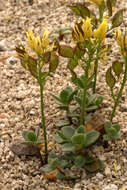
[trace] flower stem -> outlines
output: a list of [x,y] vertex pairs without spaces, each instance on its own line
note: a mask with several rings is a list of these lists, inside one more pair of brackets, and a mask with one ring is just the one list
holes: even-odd
[[86,99],[86,88],[85,88],[81,91],[82,95],[82,101],[81,112],[80,125],[84,125],[85,115]]
[[98,65],[99,53],[100,47],[100,43],[99,41],[97,48],[96,58],[95,62],[94,73],[95,74],[94,77],[93,92],[94,93],[96,93],[96,83],[97,79]]
[[48,155],[47,140],[47,134],[45,122],[44,107],[44,98],[43,94],[44,86],[45,81],[43,79],[42,81],[41,74],[42,76],[41,71],[42,67],[40,58],[38,55],[39,60],[38,63],[38,68],[39,66],[38,70],[39,68],[38,82],[40,86],[40,91],[41,105],[41,117],[42,125],[44,140],[45,154],[45,162],[46,164],[48,159]]
[[45,122],[44,110],[44,106],[43,91],[43,87],[44,87],[42,83],[40,83],[40,88],[41,102],[41,116],[42,124],[44,139],[45,153],[45,163],[47,163],[48,155],[47,140],[47,134]]
[[84,125],[85,121],[85,114],[86,104],[86,100],[87,86],[88,76],[89,78],[88,74],[88,70],[89,72],[90,65],[92,58],[91,52],[90,49],[92,47],[89,47],[88,55],[89,57],[88,61],[86,61],[87,64],[85,70],[85,78],[84,85],[84,89],[81,90],[81,94],[82,92],[81,96],[82,100],[81,110],[80,125]]
[[114,102],[114,105],[110,119],[111,123],[112,122],[114,115],[115,117],[115,112],[118,104],[119,102],[119,100],[122,95],[123,89],[125,85],[126,81],[127,73],[127,55],[126,57],[124,56],[123,55],[125,62],[125,70],[123,79],[119,92],[117,97]]

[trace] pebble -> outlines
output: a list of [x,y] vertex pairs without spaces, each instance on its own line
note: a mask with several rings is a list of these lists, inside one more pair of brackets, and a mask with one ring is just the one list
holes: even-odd
[[9,48],[8,44],[6,40],[7,39],[4,39],[0,41],[0,51],[7,51]]
[[97,172],[96,177],[101,180],[102,180],[104,176],[102,175],[104,174],[98,173]]
[[81,190],[81,184],[77,183],[76,183],[73,190]]
[[114,184],[110,184],[106,186],[101,190],[118,190],[118,187]]
[[110,175],[111,173],[111,171],[109,167],[106,167],[104,172],[106,176],[107,175]]

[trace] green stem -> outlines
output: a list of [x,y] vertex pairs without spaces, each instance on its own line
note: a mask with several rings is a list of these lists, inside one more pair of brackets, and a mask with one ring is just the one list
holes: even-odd
[[97,79],[98,65],[99,54],[100,48],[100,43],[99,41],[97,48],[96,58],[95,61],[94,74],[95,74],[94,77],[93,92],[94,93],[96,93],[96,83]]
[[44,86],[44,82],[41,78],[41,72],[42,66],[40,65],[41,61],[40,62],[40,57],[38,57],[39,59],[38,63],[39,71],[38,81],[40,86],[40,90],[41,104],[41,115],[42,125],[44,140],[45,154],[45,162],[46,164],[48,159],[48,155],[47,140],[47,134],[45,122],[44,107],[44,98],[43,94]]
[[48,155],[47,140],[47,134],[45,122],[44,107],[43,91],[43,85],[44,84],[40,83],[40,88],[41,102],[41,116],[42,124],[43,132],[44,140],[45,154],[45,163],[47,163]]
[[114,115],[115,117],[115,112],[118,104],[119,102],[119,100],[122,95],[123,89],[125,85],[126,81],[127,73],[127,55],[126,57],[124,56],[123,55],[125,62],[125,70],[123,79],[119,92],[117,97],[114,102],[114,106],[113,109],[110,119],[111,123],[112,122]]
[[111,91],[111,95],[114,101],[115,101],[115,98],[114,93],[112,88]]
[[85,118],[85,114],[86,100],[86,88],[85,88],[81,91],[82,95],[82,100],[81,111],[80,124],[80,125],[84,125]]
[[81,91],[82,95],[81,93],[82,97],[80,98],[82,98],[81,113],[80,121],[80,125],[84,125],[85,121],[85,116],[86,102],[86,97],[87,87],[88,73],[90,66],[90,62],[91,64],[92,57],[90,49],[92,47],[89,47],[88,54],[89,58],[87,62],[86,60],[86,65],[87,63],[85,70],[85,74],[84,89]]

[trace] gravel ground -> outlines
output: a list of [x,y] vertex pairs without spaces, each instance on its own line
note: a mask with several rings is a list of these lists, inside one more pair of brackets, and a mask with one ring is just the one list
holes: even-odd
[[[121,126],[121,139],[115,142],[111,143],[107,149],[104,149],[103,146],[94,146],[93,152],[98,155],[99,158],[105,162],[105,167],[103,171],[89,175],[84,172],[82,177],[80,180],[72,181],[55,181],[55,182],[44,179],[43,174],[43,167],[39,168],[40,160],[35,157],[22,157],[20,158],[12,153],[9,148],[11,143],[16,140],[21,138],[21,134],[22,130],[33,129],[39,125],[41,120],[40,115],[40,101],[39,88],[35,80],[31,77],[29,73],[24,71],[19,62],[20,61],[12,56],[8,59],[2,60],[3,56],[15,54],[14,47],[21,39],[24,43],[25,37],[25,32],[29,29],[33,29],[36,33],[40,34],[47,28],[52,31],[58,27],[70,26],[75,18],[66,6],[66,2],[73,2],[75,1],[59,0],[33,0],[33,5],[29,5],[28,0],[0,0],[0,53],[1,57],[0,68],[0,86],[1,90],[0,103],[0,189],[5,190],[55,190],[118,190],[123,186],[127,186],[127,97],[127,86],[126,86],[114,119],[114,122],[119,122]],[[46,84],[45,91],[45,109],[46,123],[48,132],[48,136],[50,144],[49,149],[59,150],[59,147],[54,144],[52,137],[55,131],[55,122],[64,116],[64,113],[57,110],[54,101],[48,93],[51,91],[57,94],[69,83],[70,74],[66,70],[66,59],[61,59],[60,65],[55,74],[53,79],[49,79]],[[97,87],[99,93],[104,96],[105,99],[102,108],[98,112],[103,114],[107,119],[110,113],[112,105],[108,87],[104,86],[105,80],[105,71],[108,66],[100,65],[100,69]],[[117,4],[117,8],[127,7],[127,3],[126,0],[120,0]],[[114,46],[114,54],[108,59],[109,65],[114,58],[119,57]],[[125,12],[124,19],[127,25],[127,15]],[[112,39],[108,39],[109,43],[114,43]]]

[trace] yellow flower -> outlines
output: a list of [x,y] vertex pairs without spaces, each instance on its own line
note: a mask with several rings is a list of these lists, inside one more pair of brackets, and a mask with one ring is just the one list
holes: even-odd
[[32,30],[31,30],[27,32],[26,31],[26,35],[28,40],[28,44],[31,49],[34,50],[35,38]]
[[106,35],[107,29],[107,21],[108,20],[104,19],[98,28],[94,33],[94,36],[100,40],[104,40]]
[[[105,65],[107,64],[108,56],[107,56],[108,51],[110,50],[111,47],[110,45],[105,45],[103,44],[103,46],[101,47],[101,51],[99,52],[99,55],[98,54],[100,62]],[[104,42],[105,43],[105,42]]]
[[98,6],[102,3],[103,0],[89,0],[89,2],[91,2]]
[[28,44],[30,48],[38,54],[42,54],[44,51],[44,50],[48,48],[49,42],[49,37],[48,39],[49,33],[47,29],[43,34],[42,38],[40,38],[40,36],[35,37],[32,30],[28,31],[30,32],[26,32],[27,37],[28,41]]
[[[123,38],[121,30],[118,29],[114,34],[118,45],[121,47],[119,48],[123,48],[124,46],[124,38]],[[126,43],[126,42],[125,41],[125,43]]]
[[75,40],[79,42],[83,42],[87,39],[92,36],[92,32],[91,19],[89,18],[88,17],[85,21],[84,18],[82,21],[82,25],[77,23],[74,27],[73,30],[73,35]]
[[85,19],[87,20],[83,20],[82,31],[83,29],[84,35],[85,40],[86,39],[92,36],[92,32],[91,19],[89,18]]
[[49,31],[48,30],[44,30],[46,31],[44,32],[41,40],[42,40],[42,45],[44,49],[47,49],[50,41],[49,38]]
[[84,35],[82,30],[79,24],[76,24],[73,29],[73,32],[72,33],[75,40],[79,42],[83,42],[84,40]]

